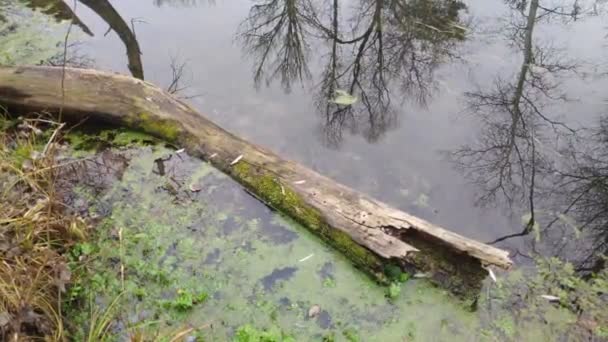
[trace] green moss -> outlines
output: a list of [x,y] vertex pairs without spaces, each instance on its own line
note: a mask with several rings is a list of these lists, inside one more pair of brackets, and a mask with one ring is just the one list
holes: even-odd
[[135,118],[131,118],[128,123],[148,134],[158,137],[169,142],[175,142],[182,131],[181,127],[176,122],[169,120],[163,120],[153,117],[148,113],[144,112],[137,114]]
[[300,197],[286,185],[280,184],[273,175],[265,171],[258,171],[244,161],[233,166],[232,171],[235,177],[271,206],[292,218],[316,234],[345,255],[356,265],[383,283],[387,283],[387,279],[383,273],[383,261],[369,250],[352,240],[348,234],[330,226],[323,218],[319,211],[305,203]]

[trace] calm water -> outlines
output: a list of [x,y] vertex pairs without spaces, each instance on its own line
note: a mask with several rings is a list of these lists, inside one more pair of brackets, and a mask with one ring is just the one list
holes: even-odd
[[[334,3],[317,1],[249,1],[125,0],[112,3],[127,25],[134,26],[142,54],[143,69],[147,80],[166,87],[171,83],[171,60],[186,63],[182,85],[188,85],[182,96],[198,95],[188,100],[201,112],[225,128],[395,206],[471,237],[487,241],[522,229],[522,216],[530,211],[525,187],[510,189],[515,200],[511,207],[502,203],[505,196],[498,194],[498,206],[488,200],[477,201],[493,183],[482,177],[481,186],[470,182],[479,179],[477,173],[468,178],[465,173],[455,169],[447,154],[461,148],[463,144],[483,141],[493,114],[498,106],[480,108],[481,116],[472,116],[465,93],[502,89],[515,84],[522,65],[523,42],[514,42],[511,22],[525,23],[526,9],[521,13],[499,1],[435,1],[433,6],[410,3],[385,15],[383,35],[374,30],[374,10],[383,3],[340,1],[337,28],[343,44],[332,44]],[[605,81],[601,63],[605,58],[605,16],[587,15],[576,21],[567,16],[551,15],[539,10],[538,15],[546,15],[535,24],[533,42],[538,51],[535,63],[543,76],[551,97],[532,92],[527,96],[550,118],[567,122],[574,127],[597,125],[596,119],[605,111]],[[82,3],[75,11],[94,34],[94,38],[75,38],[84,42],[79,51],[93,60],[98,68],[128,73],[125,45],[114,32],[106,33],[108,24]],[[331,103],[335,88],[357,95],[358,101],[346,110]],[[551,133],[543,137],[540,128],[535,138],[541,149],[557,151],[562,143]],[[535,211],[558,211],[557,204],[541,202],[552,196],[538,190]],[[577,74],[552,72],[557,65],[578,64]],[[504,242],[503,247],[521,247],[522,240],[512,239]],[[496,132],[508,132],[508,126],[496,126]],[[554,99],[566,93],[568,102]],[[470,160],[463,160],[466,165],[475,166]]]

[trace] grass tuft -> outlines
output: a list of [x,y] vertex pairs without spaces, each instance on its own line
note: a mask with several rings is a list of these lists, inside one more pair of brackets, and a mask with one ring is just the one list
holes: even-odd
[[0,193],[0,341],[16,341],[38,339],[61,341],[66,339],[61,307],[62,297],[71,278],[65,254],[69,248],[86,237],[89,229],[85,220],[77,216],[66,214],[65,207],[56,188],[56,182],[61,164],[59,156],[62,146],[57,143],[61,134],[62,125],[43,118],[10,120],[0,116]]

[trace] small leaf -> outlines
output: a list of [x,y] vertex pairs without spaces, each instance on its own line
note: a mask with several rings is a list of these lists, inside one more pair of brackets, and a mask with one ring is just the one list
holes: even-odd
[[358,101],[358,97],[354,96],[343,90],[336,90],[334,96],[335,97],[329,101],[339,105],[348,106],[352,105]]

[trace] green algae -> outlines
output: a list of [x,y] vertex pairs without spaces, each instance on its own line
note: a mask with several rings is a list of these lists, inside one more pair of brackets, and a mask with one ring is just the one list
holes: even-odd
[[66,133],[64,138],[75,151],[94,152],[113,147],[122,147],[143,146],[158,143],[157,139],[145,133],[124,128],[112,128],[98,127],[98,128],[79,130],[72,130]]
[[[161,147],[143,147],[131,153],[131,160],[125,172],[100,199],[79,190],[90,201],[96,201],[94,208],[111,208],[98,229],[99,240],[94,246],[80,246],[75,249],[75,260],[85,258],[88,272],[81,272],[81,281],[71,291],[81,291],[72,298],[88,298],[103,307],[120,295],[119,320],[124,323],[117,333],[117,341],[142,326],[156,331],[167,331],[186,324],[193,327],[205,327],[192,334],[210,341],[268,340],[327,341],[401,341],[542,340],[553,339],[576,324],[576,318],[564,308],[538,299],[523,306],[526,310],[515,313],[513,299],[526,297],[518,288],[510,285],[530,281],[520,272],[513,272],[510,279],[500,275],[497,284],[487,283],[478,313],[472,312],[445,292],[431,285],[428,280],[408,277],[406,273],[387,267],[383,272],[400,294],[387,299],[386,290],[353,267],[349,260],[324,243],[317,233],[267,209],[233,182],[207,164],[182,154],[167,161],[168,174],[162,176],[153,172],[154,160],[171,152]],[[72,311],[72,317],[86,329],[88,317],[85,310]],[[270,196],[264,199],[275,206],[284,200],[299,206],[298,200]],[[556,280],[552,273],[541,273],[537,285],[544,280]],[[318,315],[309,318],[309,311],[315,304],[320,307]],[[580,285],[568,275],[561,283]],[[170,180],[174,183],[175,191],[168,191],[164,185]],[[189,185],[195,181],[202,190],[193,192]],[[266,187],[277,188],[266,180]],[[124,268],[124,280],[121,276],[121,264]]]
[[[472,324],[471,315],[454,303],[446,310],[445,297],[441,291],[432,288],[422,291],[429,285],[423,280],[413,280],[401,285],[402,295],[392,301],[388,301],[382,288],[351,266],[348,260],[320,241],[316,235],[275,213],[266,210],[231,181],[207,164],[187,158],[173,158],[175,163],[183,163],[188,172],[175,171],[182,182],[175,187],[181,192],[177,195],[163,190],[164,178],[152,172],[154,159],[169,152],[165,148],[140,148],[122,177],[98,202],[100,207],[111,205],[111,213],[99,228],[99,241],[87,258],[90,272],[82,276],[82,285],[91,284],[86,292],[75,297],[94,297],[98,303],[108,303],[122,292],[119,312],[124,312],[127,328],[154,322],[154,329],[164,329],[187,321],[194,326],[218,319],[226,325],[199,332],[210,340],[232,340],[238,327],[249,325],[260,331],[276,328],[298,340],[319,340],[333,332],[336,341],[349,340],[355,335],[366,341],[380,333],[389,341],[403,337],[399,324],[405,312],[411,312],[410,322],[419,314],[407,309],[412,305],[423,305],[430,319],[416,331],[430,331],[438,316],[435,310],[445,311],[454,319],[461,316],[468,317],[453,324]],[[208,297],[184,311],[165,303],[179,301],[182,293],[208,293]],[[285,267],[296,269],[289,277],[275,282],[271,288],[264,288],[262,279]],[[314,303],[321,304],[321,314],[315,319],[308,318],[307,312]],[[193,180],[200,182],[203,191],[193,193],[187,186]],[[80,322],[86,327],[86,314],[81,314]],[[121,280],[121,264],[126,276]],[[330,278],[333,286],[325,286]]]
[[[14,1],[4,2],[0,2],[0,11],[2,12],[4,20],[0,20],[0,65],[33,65],[50,60],[63,51],[61,43],[65,34],[66,23],[56,23],[47,16],[42,13],[31,10],[21,3]],[[77,31],[73,35],[78,36]]]
[[233,168],[236,178],[253,191],[271,206],[291,217],[296,218],[297,222],[309,229],[346,256],[365,272],[369,273],[381,282],[386,283],[387,279],[381,271],[384,263],[380,258],[364,247],[353,241],[349,235],[330,226],[323,218],[319,211],[305,203],[289,186],[281,184],[271,173],[265,171],[257,170],[246,162],[236,164]]

